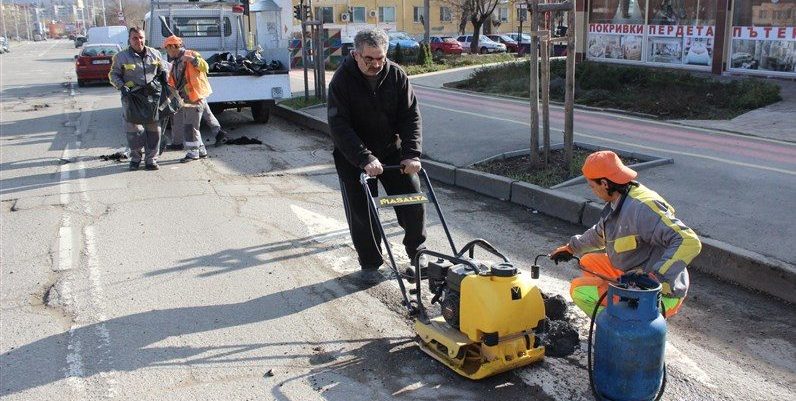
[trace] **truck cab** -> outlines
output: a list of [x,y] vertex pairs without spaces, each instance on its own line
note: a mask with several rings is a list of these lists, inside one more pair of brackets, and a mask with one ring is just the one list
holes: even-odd
[[[287,40],[282,37],[282,20],[290,22],[291,0],[259,0],[249,6],[249,15],[244,15],[240,0],[200,1],[152,0],[150,12],[146,14],[144,24],[148,45],[162,51],[164,39],[173,34],[182,38],[185,48],[199,52],[207,60],[216,55],[228,53],[234,57],[244,57],[255,49],[259,50],[262,58],[269,63],[276,61],[282,64],[280,68],[269,70],[267,74],[261,75],[246,73],[244,68],[239,71],[214,71],[212,63],[208,77],[213,92],[207,100],[215,114],[230,108],[240,110],[250,107],[255,121],[264,123],[268,121],[271,109],[277,99],[291,95],[289,74],[290,58]],[[246,27],[252,27],[252,31],[247,34]],[[286,12],[288,19],[282,19]]]

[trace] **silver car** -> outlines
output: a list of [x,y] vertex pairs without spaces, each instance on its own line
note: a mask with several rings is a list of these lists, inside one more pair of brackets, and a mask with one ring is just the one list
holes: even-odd
[[[480,35],[478,41],[479,53],[483,54],[492,53],[504,53],[508,51],[505,45],[494,41],[483,35]],[[465,52],[470,52],[473,35],[462,35],[457,38],[457,40],[460,44]]]

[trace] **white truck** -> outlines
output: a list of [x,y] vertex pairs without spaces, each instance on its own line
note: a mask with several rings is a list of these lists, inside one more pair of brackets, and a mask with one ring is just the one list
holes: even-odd
[[265,75],[253,75],[240,72],[210,72],[208,76],[213,92],[207,100],[215,114],[232,107],[238,111],[249,106],[255,122],[266,123],[269,119],[271,109],[277,99],[291,96],[289,73],[290,59],[288,40],[283,38],[282,33],[288,31],[282,22],[292,23],[291,0],[259,0],[249,5],[248,27],[256,27],[246,36],[242,0],[215,0],[197,1],[151,0],[150,12],[146,14],[144,25],[148,46],[163,50],[163,41],[173,33],[182,38],[186,49],[200,52],[205,59],[215,55],[227,52],[235,56],[245,56],[254,48],[260,48],[262,58],[268,62],[280,61],[282,68],[268,71]]

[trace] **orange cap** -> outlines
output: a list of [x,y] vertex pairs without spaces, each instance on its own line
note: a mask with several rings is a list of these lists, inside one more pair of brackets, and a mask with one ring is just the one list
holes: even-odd
[[182,39],[175,35],[173,35],[166,38],[163,43],[164,47],[171,45],[176,45],[180,47],[182,47],[183,43]]
[[589,179],[593,179],[606,178],[611,181],[618,184],[625,184],[636,178],[637,172],[625,166],[617,155],[611,151],[598,151],[589,155],[586,159],[582,168],[583,175]]

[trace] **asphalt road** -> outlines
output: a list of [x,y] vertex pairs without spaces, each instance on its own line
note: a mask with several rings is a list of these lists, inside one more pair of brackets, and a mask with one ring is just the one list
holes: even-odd
[[[575,110],[575,141],[673,159],[675,163],[642,171],[638,180],[660,193],[676,207],[680,218],[702,235],[796,265],[796,248],[787,245],[796,235],[796,213],[793,207],[796,190],[796,144],[780,140],[732,134],[713,130],[700,129],[609,113]],[[425,133],[424,150],[429,158],[458,166],[466,166],[497,155],[530,147],[530,115],[527,101],[496,98],[431,87],[439,80],[432,76],[413,79],[422,113]],[[561,107],[553,106],[550,111],[551,125],[551,144],[562,143],[564,113]],[[599,202],[585,185],[576,185],[563,190]]]
[[[184,399],[353,400],[396,399],[421,400],[589,400],[584,351],[477,382],[462,379],[416,349],[394,280],[368,288],[351,277],[357,268],[349,240],[327,137],[275,118],[267,125],[253,124],[246,113],[226,112],[218,117],[236,135],[261,138],[263,145],[209,148],[211,159],[180,165],[180,152],[164,153],[160,171],[127,171],[127,164],[100,159],[124,145],[118,95],[107,85],[75,89],[70,42],[58,41],[27,44],[1,57],[0,190],[0,398],[7,400],[81,399],[164,400]],[[792,307],[695,273],[687,305],[670,323],[667,350],[669,382],[664,400],[794,400],[796,384],[795,312]],[[488,239],[526,270],[536,253],[545,253],[580,228],[462,190],[441,185],[436,188],[457,243],[478,237]],[[577,274],[575,268],[544,266],[539,286],[548,293],[567,293],[567,281]],[[446,249],[437,219],[430,217],[430,249]],[[392,213],[385,214],[391,243],[399,245],[401,237]],[[584,336],[587,318],[580,312],[570,313]]]

